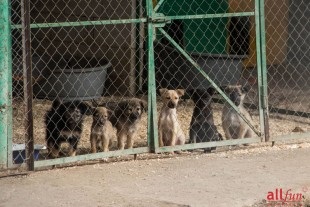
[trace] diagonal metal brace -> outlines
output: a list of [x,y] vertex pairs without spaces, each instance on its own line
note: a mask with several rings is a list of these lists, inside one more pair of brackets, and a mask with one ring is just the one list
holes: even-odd
[[210,83],[219,93],[231,106],[239,115],[249,126],[258,136],[262,136],[261,132],[256,129],[250,122],[240,111],[232,102],[227,96],[214,82],[189,55],[167,34],[162,28],[158,28],[161,33],[172,43],[181,54],[185,56],[185,58],[189,60],[198,71],[207,79]]

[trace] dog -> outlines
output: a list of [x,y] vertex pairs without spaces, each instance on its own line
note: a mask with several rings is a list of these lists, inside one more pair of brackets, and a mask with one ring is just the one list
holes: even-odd
[[103,152],[107,152],[109,151],[109,147],[112,143],[110,142],[113,138],[113,129],[112,124],[109,119],[111,116],[113,112],[110,110],[104,107],[97,107],[93,115],[93,120],[91,128],[90,140],[92,153],[96,153],[98,148],[102,148]]
[[[212,96],[215,92],[214,88],[211,87],[206,90],[198,89],[190,89],[189,93],[195,105],[194,108],[190,125],[190,133],[189,131],[190,137],[189,142],[192,143],[206,142],[223,140],[221,135],[214,124],[213,113],[211,104],[212,102]],[[209,148],[205,148],[204,151],[206,153],[216,149],[216,147]]]
[[[227,103],[225,103],[223,108],[222,117],[222,124],[225,135],[227,140],[231,139],[244,138],[250,138],[255,136],[254,132],[248,125],[231,106]],[[229,85],[227,86],[222,86],[221,88],[227,95],[249,122],[253,125],[253,122],[251,117],[249,113],[244,107],[243,105],[244,99],[246,95],[250,89],[250,85],[241,86],[243,85]]]
[[47,113],[45,117],[46,131],[46,139],[49,157],[53,158],[57,158],[59,156],[61,144],[65,142],[68,142],[70,146],[69,153],[70,156],[75,156],[77,148],[82,132],[82,126],[84,118],[84,115],[92,115],[94,112],[94,108],[83,102],[78,100],[65,102],[64,103],[57,99],[53,101],[51,109]]
[[159,90],[163,104],[158,121],[159,141],[159,147],[168,146],[183,145],[185,142],[185,137],[184,133],[181,128],[177,117],[177,112],[176,108],[178,104],[180,97],[184,96],[185,90],[182,89],[170,90],[164,88],[160,89]]
[[110,118],[112,125],[117,129],[117,133],[118,149],[122,151],[125,147],[125,140],[126,142],[126,149],[129,149],[133,147],[135,135],[140,127],[141,118],[143,113],[146,111],[147,107],[147,102],[143,100],[136,98],[130,98],[132,99],[120,101],[113,110],[114,112]]

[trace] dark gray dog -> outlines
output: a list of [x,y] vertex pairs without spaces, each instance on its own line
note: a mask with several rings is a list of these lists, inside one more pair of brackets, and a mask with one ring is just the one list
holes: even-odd
[[[190,143],[208,142],[213,141],[218,141],[222,140],[222,136],[217,130],[216,126],[214,124],[212,106],[211,107],[212,100],[212,96],[215,92],[215,88],[208,88],[206,91],[201,89],[191,89],[189,92],[194,103],[195,104],[191,121],[190,126]],[[216,147],[209,148],[205,148],[204,151],[206,153],[216,149]]]

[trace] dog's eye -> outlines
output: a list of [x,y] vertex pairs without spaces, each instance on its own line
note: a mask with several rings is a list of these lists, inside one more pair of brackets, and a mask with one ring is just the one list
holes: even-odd
[[173,98],[176,100],[179,98],[177,97]]
[[139,107],[135,110],[139,111],[141,109]]
[[171,97],[166,97],[167,100],[171,99],[169,98]]

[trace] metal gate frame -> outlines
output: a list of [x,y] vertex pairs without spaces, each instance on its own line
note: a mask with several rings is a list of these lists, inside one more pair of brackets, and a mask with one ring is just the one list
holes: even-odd
[[[264,21],[264,0],[255,0],[255,12],[212,14],[173,16],[164,16],[156,12],[165,0],[160,0],[154,9],[152,0],[145,0],[147,13],[145,18],[112,20],[70,22],[50,23],[30,24],[29,17],[30,11],[30,0],[23,1],[23,21],[22,25],[11,25],[10,4],[10,0],[1,0],[0,5],[0,22],[1,26],[0,37],[0,109],[0,169],[5,169],[14,167],[12,159],[12,72],[11,29],[23,29],[23,63],[25,82],[31,82],[31,72],[30,43],[30,28],[72,27],[79,26],[118,24],[147,23],[148,76],[148,126],[147,133],[148,147],[145,147],[100,153],[59,158],[51,160],[34,161],[32,154],[33,150],[32,119],[32,93],[31,88],[27,88],[31,93],[27,95],[26,106],[26,125],[29,126],[25,137],[28,141],[26,147],[26,153],[28,158],[27,165],[27,170],[34,170],[35,168],[59,164],[63,164],[80,161],[124,155],[152,152],[163,152],[175,150],[200,148],[260,142],[264,137],[265,141],[269,141],[268,118],[267,84],[266,65],[266,57]],[[155,73],[154,54],[154,29],[157,28],[195,67],[211,84],[238,113],[248,122],[224,93],[180,46],[161,28],[169,21],[176,19],[198,19],[209,18],[232,17],[236,16],[255,16],[256,41],[258,82],[259,92],[259,103],[260,131],[257,131],[252,125],[251,127],[259,136],[255,138],[231,140],[218,142],[198,143],[172,147],[163,147],[159,148],[158,141],[156,95]],[[33,84],[26,84],[31,87]]]
[[[269,141],[268,116],[267,83],[266,60],[264,13],[264,0],[255,0],[255,12],[226,13],[220,14],[183,15],[173,16],[165,16],[160,13],[156,13],[165,0],[160,0],[153,10],[152,1],[147,1],[148,23],[148,64],[148,85],[149,93],[148,93],[150,108],[148,135],[151,137],[151,148],[153,152],[167,152],[177,150],[184,150],[228,145],[245,144],[253,143],[263,141],[261,140]],[[174,146],[159,147],[158,138],[157,115],[156,110],[155,74],[154,53],[153,38],[154,28],[158,28],[162,35],[197,69],[197,73],[201,73],[225,100],[240,116],[258,136],[258,138],[252,138],[221,141],[217,142],[197,143]],[[259,107],[260,131],[256,130],[231,101],[226,95],[188,54],[162,29],[164,25],[172,20],[199,19],[229,17],[239,17],[242,16],[255,16],[256,43],[257,61],[258,89]]]

